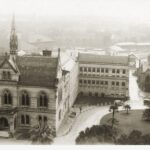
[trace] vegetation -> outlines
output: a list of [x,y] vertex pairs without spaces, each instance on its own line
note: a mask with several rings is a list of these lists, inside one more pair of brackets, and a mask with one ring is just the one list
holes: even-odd
[[150,143],[150,134],[148,134],[142,135],[142,132],[137,130],[133,130],[129,135],[123,134],[121,135],[119,139],[118,138],[116,144],[127,145],[149,145]]
[[142,116],[142,119],[146,121],[150,121],[150,108],[146,109],[145,109]]
[[130,109],[131,111],[131,106],[128,104],[127,103],[124,107],[124,110],[125,108],[127,115],[129,112]]
[[150,143],[150,133],[148,134],[142,135],[142,132],[138,130],[132,130],[128,135],[126,134],[121,133],[117,128],[111,128],[111,126],[105,125],[94,125],[94,126],[90,128],[86,128],[86,130],[80,132],[78,137],[76,139],[76,143],[79,144],[109,144],[126,145],[149,145]]
[[31,129],[30,134],[30,138],[33,144],[51,144],[53,141],[54,136],[55,138],[55,133],[53,129],[49,128],[50,127],[46,124],[40,124],[35,126]]
[[118,132],[117,128],[112,128],[111,126],[107,125],[95,125],[90,128],[86,128],[86,130],[85,131],[81,131],[79,134],[79,135],[76,139],[76,143],[79,144],[92,144],[101,143],[99,142],[104,143],[114,143],[116,140],[117,134],[118,136]]

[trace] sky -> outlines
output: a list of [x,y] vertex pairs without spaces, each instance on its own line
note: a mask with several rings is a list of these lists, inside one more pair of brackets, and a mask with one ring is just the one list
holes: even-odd
[[0,0],[0,14],[11,14],[14,12],[18,15],[24,15],[28,16],[32,15],[41,16],[70,16],[68,17],[77,16],[99,16],[117,18],[123,18],[127,20],[134,20],[136,21],[141,20],[145,21],[150,20],[150,0]]

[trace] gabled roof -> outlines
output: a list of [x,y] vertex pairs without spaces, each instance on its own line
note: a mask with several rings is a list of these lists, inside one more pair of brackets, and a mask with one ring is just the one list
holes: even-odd
[[9,66],[12,70],[17,73],[18,70],[17,69],[15,65],[14,67],[14,63],[11,61],[12,60],[7,57],[9,56],[0,56],[1,61],[0,62],[0,68],[1,68],[5,67],[3,66],[7,64],[8,66],[7,65],[7,69],[8,67]]
[[105,65],[109,64],[113,64],[124,65],[128,65],[128,56],[118,56],[102,55],[91,54],[83,53],[79,53],[79,63],[94,63],[107,64]]
[[58,58],[54,58],[43,56],[23,56],[19,57],[19,55],[16,60],[17,65],[20,72],[19,84],[22,85],[26,85],[47,87],[52,87],[54,86],[57,72],[57,68]]

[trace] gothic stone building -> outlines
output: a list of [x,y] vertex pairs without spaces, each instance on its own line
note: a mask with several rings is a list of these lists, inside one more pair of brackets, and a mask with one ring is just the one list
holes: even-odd
[[[14,19],[13,20],[10,38],[10,52],[4,56],[0,56],[0,117],[0,130],[4,130],[13,132],[27,130],[31,128],[31,126],[37,125],[40,122],[46,123],[57,131],[62,121],[65,114],[69,109],[72,105],[77,95],[72,92],[71,94],[75,95],[72,97],[69,92],[69,85],[71,84],[73,85],[77,80],[75,78],[74,83],[70,82],[70,74],[71,70],[69,71],[62,69],[60,62],[60,49],[59,52],[58,57],[53,58],[47,55],[47,53],[42,56],[17,56],[18,43],[17,36],[15,32]],[[70,97],[71,97],[71,103],[69,103]]]

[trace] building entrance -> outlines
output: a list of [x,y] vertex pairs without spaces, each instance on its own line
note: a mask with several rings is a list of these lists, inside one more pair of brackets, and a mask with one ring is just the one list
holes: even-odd
[[9,124],[7,119],[3,117],[1,118],[0,119],[0,130],[8,130],[9,128]]

